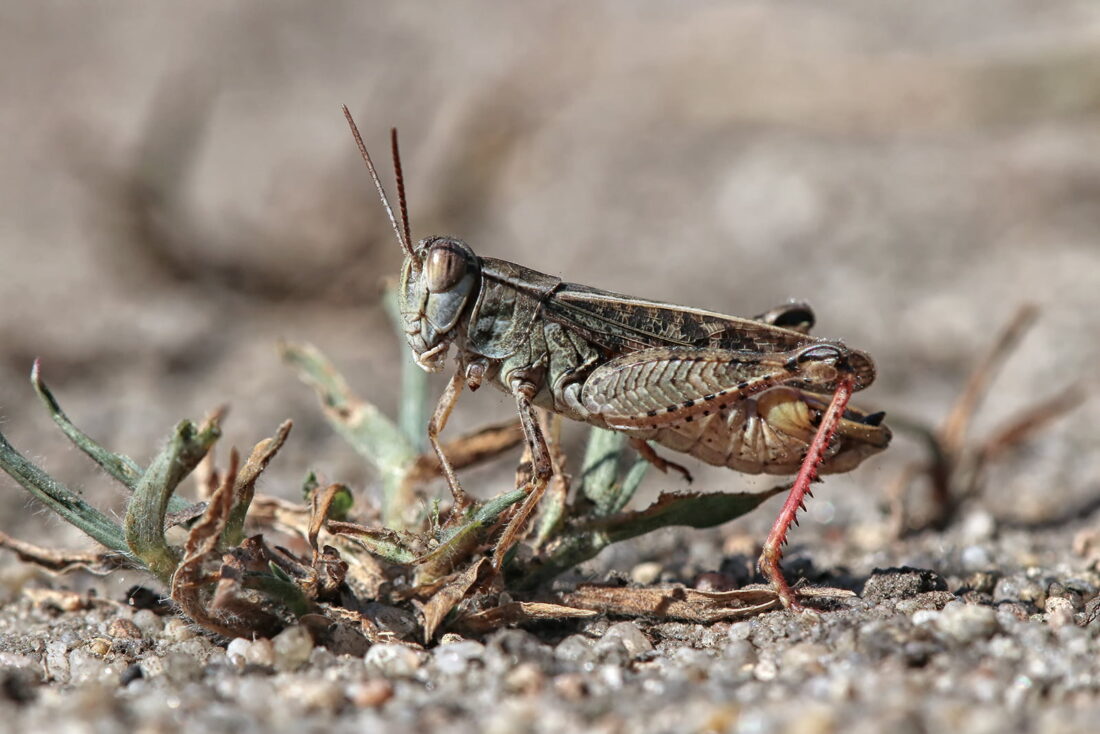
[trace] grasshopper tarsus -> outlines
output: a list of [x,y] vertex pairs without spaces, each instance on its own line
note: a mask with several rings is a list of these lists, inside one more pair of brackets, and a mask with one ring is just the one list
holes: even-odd
[[534,509],[543,495],[553,475],[553,463],[548,445],[537,415],[531,401],[531,397],[536,389],[533,383],[518,381],[512,385],[512,390],[516,398],[521,426],[530,449],[531,459],[531,475],[523,488],[528,495],[505,528],[494,549],[493,560],[494,569],[498,572],[503,571],[503,564],[507,553],[520,537]]

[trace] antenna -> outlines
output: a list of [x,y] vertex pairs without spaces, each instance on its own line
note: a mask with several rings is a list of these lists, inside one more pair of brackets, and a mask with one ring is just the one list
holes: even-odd
[[392,155],[399,200],[399,205],[405,240],[406,243],[411,243],[411,237],[406,196],[398,142],[398,132],[396,127],[391,128],[391,141]]
[[[375,185],[399,243],[407,256],[415,258],[416,254],[411,244],[411,239],[408,234],[409,230],[402,177],[400,172],[399,161],[395,160],[397,168],[397,177],[404,230],[399,225],[389,201],[382,183],[357,127],[347,106],[345,104],[342,108],[360,153],[369,171]],[[394,129],[392,138],[396,158],[396,133]]]

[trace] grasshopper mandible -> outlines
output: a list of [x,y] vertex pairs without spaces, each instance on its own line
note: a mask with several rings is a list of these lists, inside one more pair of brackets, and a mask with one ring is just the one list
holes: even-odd
[[883,416],[846,407],[850,394],[872,383],[876,371],[869,356],[838,341],[809,337],[814,315],[806,304],[790,303],[748,319],[622,295],[577,284],[503,260],[477,256],[466,243],[450,236],[431,236],[412,244],[396,130],[390,132],[401,219],[399,224],[374,165],[346,106],[344,112],[405,256],[400,280],[399,301],[407,339],[416,363],[429,372],[441,371],[452,345],[457,353],[457,366],[429,422],[427,433],[453,495],[452,518],[471,504],[438,440],[464,386],[474,391],[486,382],[513,396],[532,459],[532,477],[524,487],[527,494],[494,548],[493,565],[500,571],[506,553],[517,540],[552,476],[552,461],[534,408],[626,434],[641,455],[662,470],[675,469],[690,478],[685,468],[659,457],[649,442],[745,473],[799,474],[761,554],[759,566],[788,608],[799,606],[779,567],[782,544],[817,472],[846,472],[887,446],[892,434],[882,423]]

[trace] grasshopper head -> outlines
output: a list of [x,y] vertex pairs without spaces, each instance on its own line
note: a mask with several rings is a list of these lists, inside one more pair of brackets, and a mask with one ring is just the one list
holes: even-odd
[[404,320],[406,337],[418,365],[429,372],[441,369],[449,346],[457,335],[456,327],[477,289],[480,278],[480,260],[465,243],[451,237],[431,237],[421,241],[413,253],[406,257],[402,271],[399,295],[400,309]]
[[458,334],[456,329],[472,294],[476,294],[480,278],[480,260],[465,243],[450,237],[433,237],[421,240],[415,248],[412,243],[396,128],[391,130],[391,143],[399,203],[400,223],[389,201],[376,169],[346,105],[343,109],[360,153],[367,167],[392,226],[398,242],[405,254],[398,296],[406,337],[418,365],[429,372],[441,369],[449,346]]

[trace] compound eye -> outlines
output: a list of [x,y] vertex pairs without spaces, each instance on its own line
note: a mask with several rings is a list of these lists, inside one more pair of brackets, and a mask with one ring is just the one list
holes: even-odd
[[457,285],[467,273],[467,262],[464,254],[444,245],[432,249],[428,257],[426,268],[427,285],[430,292],[437,293],[446,291]]

